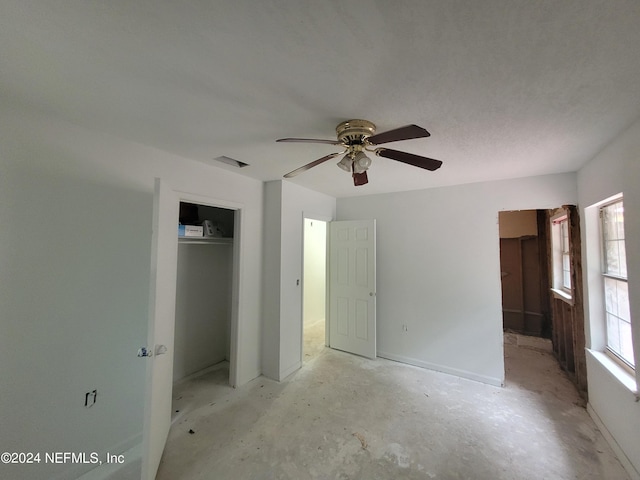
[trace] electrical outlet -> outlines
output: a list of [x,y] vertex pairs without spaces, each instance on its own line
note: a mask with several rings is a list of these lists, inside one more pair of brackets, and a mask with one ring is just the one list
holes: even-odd
[[97,398],[97,390],[92,390],[94,391],[87,392],[85,395],[85,407],[88,408],[92,407],[96,402]]

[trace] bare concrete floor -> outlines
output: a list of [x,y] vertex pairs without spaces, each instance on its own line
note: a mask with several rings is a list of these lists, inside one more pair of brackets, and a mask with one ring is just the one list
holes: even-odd
[[317,357],[322,352],[325,347],[325,321],[321,320],[306,326],[305,325],[303,337],[303,360],[305,363]]
[[325,348],[306,349],[304,367],[281,384],[261,377],[236,390],[219,385],[227,372],[222,368],[176,390],[176,396],[189,397],[171,430],[157,478],[161,480],[232,479],[523,479],[625,479],[629,478],[587,413],[579,396],[545,346],[508,337],[505,346],[507,380],[504,389],[382,359],[373,361]]

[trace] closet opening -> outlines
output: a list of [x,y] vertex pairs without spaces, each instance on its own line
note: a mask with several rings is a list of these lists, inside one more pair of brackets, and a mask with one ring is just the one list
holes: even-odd
[[216,397],[230,389],[230,368],[232,341],[232,304],[234,269],[234,234],[237,212],[229,209],[180,201],[178,240],[176,298],[174,345],[172,422],[188,411],[210,404]]
[[326,281],[327,221],[310,218],[304,218],[303,239],[303,322],[302,363],[306,362],[318,356],[327,344],[326,317]]

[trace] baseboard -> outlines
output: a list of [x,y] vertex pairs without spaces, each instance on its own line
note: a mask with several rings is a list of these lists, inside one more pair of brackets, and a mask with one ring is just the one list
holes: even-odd
[[303,327],[303,329],[315,326],[320,323],[325,323],[325,318],[321,318],[321,319],[314,320],[304,324]]
[[221,357],[215,360],[208,366],[202,368],[173,381],[173,385],[175,386],[189,380],[191,380],[205,374],[223,367],[225,366],[229,366],[228,362],[225,357]]
[[213,364],[209,366],[174,381],[173,384],[174,387],[183,383],[187,381],[192,380],[206,374],[224,367],[229,367],[229,363],[226,359],[222,358]]
[[612,449],[620,462],[629,475],[634,480],[640,480],[640,473],[633,465],[608,429],[593,408],[589,402],[587,405],[587,411],[602,434],[605,439]]
[[448,367],[441,365],[423,361],[418,359],[403,356],[385,352],[378,351],[377,356],[391,360],[423,368],[440,372],[475,381],[482,383],[500,387],[504,386],[503,380],[499,378],[491,377],[478,374],[464,370]]

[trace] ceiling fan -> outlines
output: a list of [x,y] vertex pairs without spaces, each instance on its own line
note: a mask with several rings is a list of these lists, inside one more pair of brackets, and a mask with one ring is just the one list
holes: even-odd
[[391,142],[418,138],[429,137],[430,133],[425,129],[416,125],[409,125],[377,134],[375,124],[366,120],[354,119],[342,122],[336,128],[337,140],[331,140],[296,138],[283,138],[275,141],[280,142],[303,143],[317,143],[334,145],[342,147],[343,151],[327,155],[285,174],[283,178],[290,178],[310,169],[340,155],[345,155],[337,164],[341,169],[352,173],[354,185],[358,186],[368,184],[367,171],[372,162],[365,152],[371,152],[377,155],[428,170],[433,171],[441,167],[442,161],[409,153],[375,146]]

